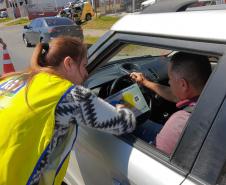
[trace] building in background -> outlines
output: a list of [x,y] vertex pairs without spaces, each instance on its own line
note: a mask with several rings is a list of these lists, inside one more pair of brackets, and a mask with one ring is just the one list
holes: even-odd
[[146,1],[144,0],[92,0],[94,1],[93,4],[95,10],[101,14],[117,13],[124,12],[130,13],[138,11],[140,11],[140,6],[143,1]]
[[[0,9],[7,9],[8,15],[9,13],[9,17],[14,18],[23,17],[28,15],[29,19],[33,19],[37,17],[48,16],[53,16],[57,15],[58,11],[62,8],[68,3],[75,1],[80,1],[78,0],[0,0]],[[89,0],[93,7],[95,11],[101,14],[115,13],[124,12],[133,12],[140,9],[140,4],[145,0]],[[82,1],[88,1],[86,0],[79,0]]]
[[[133,12],[140,11],[141,9],[141,3],[145,1],[146,0],[0,0],[0,10],[3,9],[7,9],[7,10],[9,17],[14,18],[27,16],[30,18],[28,19],[33,19],[37,17],[48,16],[56,16],[59,11],[62,8],[67,4],[71,2],[80,1],[90,1],[95,11],[96,12],[100,14],[118,13],[123,12],[131,13]],[[221,4],[226,2],[226,0],[215,0],[217,4]]]
[[[10,18],[15,18],[27,16],[30,18],[28,19],[33,19],[37,17],[48,16],[55,16],[58,12],[58,10],[62,8],[66,3],[70,2],[70,0],[4,0],[0,0],[0,2],[2,1],[3,7],[5,7],[6,8]],[[0,8],[1,8],[1,4],[0,3]]]
[[0,0],[0,11],[5,11],[7,7],[6,4],[7,3],[3,0]]

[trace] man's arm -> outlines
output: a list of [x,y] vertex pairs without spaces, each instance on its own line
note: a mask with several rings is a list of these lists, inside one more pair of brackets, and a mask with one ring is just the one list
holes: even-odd
[[175,97],[172,93],[172,92],[168,86],[166,86],[156,83],[150,81],[146,79],[144,75],[143,74],[143,73],[134,72],[130,74],[131,78],[137,82],[138,83],[144,86],[153,91],[163,98],[169,101],[177,103],[178,101],[177,97]]

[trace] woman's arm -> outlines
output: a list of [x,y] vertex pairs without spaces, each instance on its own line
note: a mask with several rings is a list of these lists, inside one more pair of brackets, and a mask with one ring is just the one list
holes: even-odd
[[135,117],[133,113],[129,109],[125,108],[116,108],[94,94],[90,90],[80,86],[76,86],[66,97],[67,101],[64,101],[57,106],[56,113],[58,113],[57,120],[61,120],[67,118],[64,122],[68,122],[69,120],[73,120],[76,124],[80,125],[84,125],[88,127],[100,130],[109,133],[113,134],[118,135],[131,132],[135,129]]

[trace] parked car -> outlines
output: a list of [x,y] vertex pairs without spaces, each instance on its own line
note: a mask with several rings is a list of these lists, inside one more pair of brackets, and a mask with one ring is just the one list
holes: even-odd
[[143,1],[141,4],[141,10],[142,10],[146,7],[155,3],[157,1],[155,0],[145,0],[147,1]]
[[77,4],[75,3],[79,1],[70,1],[66,3],[64,7],[64,8],[68,8],[75,4]]
[[216,4],[216,1],[214,0],[159,0],[155,2],[155,3],[145,7],[141,13],[143,14],[145,13],[149,14],[150,13],[157,13],[172,12],[176,12],[185,11],[189,8],[194,7],[199,7],[208,5],[212,5]]
[[32,21],[29,25],[25,25],[24,28],[22,36],[24,42],[27,47],[34,45],[40,42],[49,42],[51,39],[61,35],[67,35],[71,36],[78,37],[83,40],[83,32],[82,28],[71,20],[71,19],[63,17],[44,17],[42,18],[37,18],[33,20]]
[[80,1],[76,3],[71,5],[70,7],[64,8],[62,11],[61,9],[57,15],[57,17],[67,17],[71,19],[77,23],[78,24],[82,23],[82,22],[91,20],[92,18],[95,14],[91,4],[87,1],[83,2],[84,1]]
[[8,16],[8,15],[7,11],[1,11],[0,14],[0,18],[7,18]]
[[78,22],[87,21],[91,20],[94,15],[95,15],[92,5],[91,6],[90,2],[86,1],[87,2],[83,2],[81,6],[77,6],[73,7],[75,8],[75,11],[74,20]]
[[[160,84],[168,85],[167,65],[173,53],[180,51],[208,56],[212,66],[213,71],[206,85],[190,118],[187,123],[172,155],[168,155],[158,149],[153,145],[142,140],[134,132],[119,137],[83,127],[79,127],[78,134],[65,179],[65,183],[69,185],[120,185],[151,185],[187,185],[226,184],[226,109],[226,41],[225,26],[222,20],[226,19],[226,12],[220,10],[216,11],[200,11],[154,14],[146,14],[128,15],[122,18],[95,44],[88,49],[88,70],[90,75],[85,85],[101,98],[105,99],[116,92],[123,90],[134,83],[128,78],[128,74],[134,71],[142,72],[151,80]],[[175,112],[175,105],[165,100],[143,87],[139,87],[148,105],[150,110],[137,117],[137,128],[145,122],[155,122],[163,125],[170,115]]]

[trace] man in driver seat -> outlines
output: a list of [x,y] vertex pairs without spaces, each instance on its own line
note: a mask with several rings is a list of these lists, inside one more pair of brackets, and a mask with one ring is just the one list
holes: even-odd
[[[134,72],[130,74],[131,78],[140,84],[145,86],[159,95],[165,99],[176,103],[176,105],[180,110],[171,115],[171,116],[164,125],[161,130],[157,135],[155,139],[155,144],[157,148],[169,155],[171,155],[174,149],[190,115],[195,106],[199,96],[201,93],[211,73],[211,66],[208,57],[200,55],[187,53],[183,52],[178,52],[172,56],[171,61],[168,67],[169,85],[170,87],[158,84],[147,80],[142,73]],[[143,132],[146,134],[153,133],[147,131]]]

